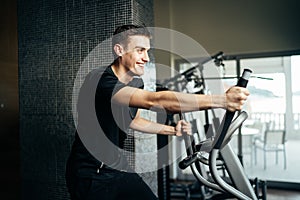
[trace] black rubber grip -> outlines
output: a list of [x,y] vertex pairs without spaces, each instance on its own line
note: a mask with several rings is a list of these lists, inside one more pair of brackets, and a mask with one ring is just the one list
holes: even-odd
[[197,153],[195,153],[187,157],[181,161],[179,163],[179,165],[178,163],[180,169],[185,169],[195,162],[195,160],[196,162],[198,158]]
[[238,81],[236,86],[245,87],[247,87],[247,84],[252,72],[250,69],[244,69],[242,76],[240,77]]

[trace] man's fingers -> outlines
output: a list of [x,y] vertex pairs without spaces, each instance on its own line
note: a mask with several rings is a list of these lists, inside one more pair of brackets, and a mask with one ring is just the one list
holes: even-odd
[[[193,134],[191,132],[191,124],[190,123],[185,121],[186,120],[180,120],[179,122],[181,125],[181,130],[185,133],[189,135]],[[182,136],[182,133],[181,134]]]

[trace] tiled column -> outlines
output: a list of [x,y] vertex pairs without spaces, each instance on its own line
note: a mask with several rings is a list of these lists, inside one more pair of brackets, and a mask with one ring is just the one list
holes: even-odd
[[[66,160],[69,153],[74,136],[75,128],[72,113],[72,96],[74,80],[82,62],[92,49],[96,47],[100,42],[110,37],[116,26],[130,23],[139,24],[144,23],[148,26],[153,26],[153,11],[152,0],[62,0],[18,0],[19,77],[20,117],[21,172],[22,180],[22,199],[56,199],[69,199],[65,184],[65,176],[64,178]],[[112,51],[108,46],[107,51]]]

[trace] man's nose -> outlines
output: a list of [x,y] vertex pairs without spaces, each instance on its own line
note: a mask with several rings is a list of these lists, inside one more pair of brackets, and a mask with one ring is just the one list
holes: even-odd
[[144,62],[149,62],[150,60],[149,55],[147,51],[145,51],[142,58]]

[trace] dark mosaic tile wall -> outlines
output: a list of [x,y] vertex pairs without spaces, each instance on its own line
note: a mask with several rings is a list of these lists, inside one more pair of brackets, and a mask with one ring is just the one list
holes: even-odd
[[[143,1],[119,0],[18,0],[18,19],[19,61],[20,121],[21,166],[22,184],[22,199],[39,200],[48,199],[52,200],[61,199],[69,199],[64,180],[65,164],[72,144],[75,128],[72,113],[72,92],[75,77],[82,61],[97,44],[109,37],[116,26],[127,23],[144,23],[148,26],[153,26],[152,0]],[[110,53],[110,48],[108,48],[106,53]]]
[[[139,24],[145,24],[145,25],[150,27],[154,27],[153,5],[153,1],[141,0],[137,0],[133,1],[133,15],[134,23]],[[156,195],[158,190],[157,185],[158,187],[157,178],[157,172],[152,170],[156,164],[157,157],[153,156],[154,157],[149,157],[148,156],[146,160],[145,157],[141,156],[137,158],[136,159],[136,168],[144,168],[142,169],[146,171],[149,170],[149,172],[143,173],[140,174],[146,183],[150,186],[153,191]],[[157,148],[156,144],[157,142],[156,137],[149,139],[148,140],[147,137],[143,140],[139,140],[138,138],[135,142],[135,145],[138,150],[138,152],[153,152]],[[155,60],[150,54],[150,59],[154,62]],[[154,83],[150,83],[154,85],[156,84]],[[153,20],[148,20],[151,19]]]

